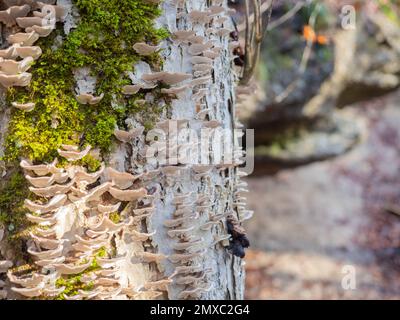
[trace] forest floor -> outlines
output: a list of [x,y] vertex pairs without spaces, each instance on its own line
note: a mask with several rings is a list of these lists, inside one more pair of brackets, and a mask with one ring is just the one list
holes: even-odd
[[[253,249],[249,250],[246,258],[247,272],[246,299],[400,299],[400,216],[386,210],[387,207],[400,206],[400,90],[382,98],[348,107],[345,112],[353,112],[355,121],[363,123],[364,137],[358,146],[348,153],[337,158],[288,170],[283,170],[273,176],[248,178],[250,192],[248,196],[249,207],[257,213],[246,225]],[[346,290],[341,286],[347,265],[353,266],[355,271],[356,289]]]

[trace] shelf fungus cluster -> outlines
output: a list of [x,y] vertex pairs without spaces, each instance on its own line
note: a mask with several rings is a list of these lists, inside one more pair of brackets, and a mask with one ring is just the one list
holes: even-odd
[[[0,50],[0,83],[4,88],[15,87],[25,87],[29,85],[31,81],[32,75],[28,72],[33,62],[41,56],[43,50],[38,46],[33,45],[41,37],[47,37],[55,28],[57,21],[62,21],[65,17],[67,13],[65,8],[55,4],[56,0],[44,0],[40,1],[30,0],[13,1],[9,0],[4,2],[8,9],[0,11],[0,22],[7,26],[6,33],[8,34],[6,39],[9,46],[7,48]],[[22,103],[15,101],[11,106],[27,112],[34,110],[35,104],[30,102],[26,103]]]
[[[175,194],[172,202],[175,207],[172,217],[164,222],[164,226],[168,229],[167,235],[174,240],[172,247],[175,252],[168,257],[169,261],[176,266],[172,277],[176,285],[182,288],[178,295],[177,299],[198,299],[206,292],[210,291],[213,287],[212,281],[209,281],[208,274],[210,270],[203,265],[202,261],[207,252],[210,247],[214,246],[216,242],[228,240],[229,236],[211,240],[211,242],[202,235],[209,232],[212,227],[220,223],[224,216],[210,215],[210,210],[212,206],[208,197],[204,194],[196,195],[192,193]],[[192,223],[197,220],[199,223]]]
[[[242,136],[234,133],[234,129],[241,126],[238,122],[231,124],[236,115],[234,110],[235,94],[227,89],[233,87],[236,80],[235,75],[229,71],[234,58],[230,49],[232,41],[229,36],[233,26],[229,17],[231,10],[226,7],[226,2],[216,0],[207,7],[203,5],[197,8],[193,1],[166,1],[163,8],[171,19],[165,22],[172,36],[165,44],[157,47],[146,43],[136,43],[133,48],[143,57],[159,50],[165,59],[164,71],[152,70],[148,64],[142,61],[135,65],[135,72],[130,74],[131,84],[121,88],[127,96],[145,91],[148,100],[150,90],[161,86],[161,92],[172,99],[172,114],[155,124],[155,130],[160,130],[165,134],[152,141],[146,140],[142,127],[129,126],[129,130],[115,130],[114,135],[124,145],[129,145],[132,165],[156,176],[151,179],[143,179],[147,189],[154,191],[151,205],[155,210],[146,221],[151,230],[158,230],[151,237],[152,248],[158,253],[138,255],[142,260],[151,258],[156,263],[161,274],[159,278],[152,282],[154,286],[165,289],[170,299],[227,298],[217,294],[228,290],[232,298],[242,296],[241,290],[230,286],[234,276],[240,284],[242,263],[239,258],[244,258],[244,249],[250,246],[241,223],[253,215],[245,207],[247,184],[240,179],[246,174],[238,170],[244,155],[238,141]],[[211,144],[206,150],[200,150],[201,156],[206,158],[205,164],[198,164],[199,158],[191,162],[182,161],[182,154],[195,145],[189,141],[174,143],[175,138],[182,137],[181,132],[188,130],[207,130],[212,132],[221,129],[230,130],[234,143],[231,147],[233,160],[227,163],[217,159],[214,153],[218,153],[217,146]],[[236,266],[234,271],[226,271],[224,265],[229,258]],[[145,162],[138,160],[144,156]]]
[[[115,246],[121,234],[128,236],[137,241],[147,241],[152,235],[135,230],[134,227],[152,211],[148,208],[141,208],[131,211],[133,205],[145,200],[148,195],[147,189],[137,186],[140,176],[118,171],[103,165],[97,172],[89,173],[84,167],[72,164],[84,157],[89,152],[90,146],[81,151],[77,147],[65,144],[59,151],[60,157],[65,158],[71,163],[63,168],[57,166],[57,160],[50,164],[33,165],[27,161],[22,161],[21,166],[26,173],[26,178],[31,185],[30,191],[36,196],[35,200],[25,200],[25,206],[30,212],[26,218],[35,225],[31,232],[27,250],[34,261],[38,270],[21,278],[9,272],[9,280],[15,285],[12,289],[15,293],[30,298],[63,296],[66,300],[95,299],[126,299],[130,296],[145,293],[147,288],[154,287],[147,282],[142,288],[131,287],[120,279],[121,274],[119,270],[131,257],[119,253]],[[78,276],[81,288],[72,295],[64,294],[70,278]],[[141,253],[140,257],[146,261],[153,261],[157,255]]]
[[[238,258],[244,258],[244,250],[249,244],[240,222],[251,217],[251,212],[246,210],[245,200],[246,184],[240,180],[244,174],[237,167],[243,163],[244,153],[237,142],[241,136],[234,133],[234,129],[240,126],[237,121],[232,128],[232,121],[236,116],[234,108],[235,94],[228,89],[234,86],[237,77],[230,71],[234,59],[230,49],[232,41],[229,36],[233,28],[226,2],[217,0],[208,6],[190,1],[168,1],[162,6],[169,18],[165,23],[171,33],[171,38],[163,45],[161,53],[165,59],[164,71],[151,70],[150,66],[142,61],[135,66],[135,73],[131,75],[132,84],[123,88],[126,94],[132,94],[162,85],[161,92],[172,99],[172,115],[156,124],[155,129],[164,132],[164,136],[146,144],[141,132],[136,129],[115,132],[116,137],[123,143],[130,143],[135,155],[153,154],[162,155],[158,160],[151,156],[143,166],[160,172],[157,180],[160,184],[153,203],[156,209],[149,223],[158,231],[152,238],[152,244],[166,258],[159,261],[160,272],[171,280],[167,286],[168,298],[176,299],[227,298],[217,294],[228,290],[231,297],[241,297],[240,289],[231,287],[231,280],[234,276],[240,284],[242,262]],[[189,162],[182,161],[181,155],[195,144],[185,140],[177,145],[173,140],[186,130],[211,131],[219,129],[230,130],[233,142],[231,162],[220,162],[214,154],[218,147],[212,144],[205,150],[200,150],[200,156],[206,158],[205,164],[198,164],[199,159]],[[140,43],[134,46],[143,57],[160,48]],[[234,272],[222,270],[227,256],[237,265]]]

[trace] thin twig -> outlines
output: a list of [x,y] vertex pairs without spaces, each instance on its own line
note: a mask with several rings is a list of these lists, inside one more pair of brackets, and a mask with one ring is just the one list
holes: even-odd
[[[264,13],[270,8],[273,1],[274,0],[267,0],[261,5],[260,9],[260,13],[262,14]],[[246,21],[238,25],[238,31],[241,32],[246,30],[247,28]],[[249,19],[249,23],[253,23],[255,21],[254,16],[254,14],[250,14],[248,18]]]
[[[275,103],[281,103],[290,96],[297,87],[299,83],[307,68],[309,60],[311,56],[313,44],[313,39],[309,38],[311,39],[307,39],[307,43],[303,53],[299,69],[297,73],[297,76],[295,80],[289,84],[285,90],[274,98]],[[315,22],[320,10],[320,4],[317,4],[312,13],[309,20],[309,24],[314,30]]]
[[[293,17],[300,9],[306,5],[306,1],[298,1],[290,10],[278,19],[274,21],[271,21],[270,25],[265,29],[268,31],[272,30],[284,23]],[[274,0],[269,0],[264,2],[261,6],[260,10],[261,14],[264,14],[267,10],[272,8]],[[240,24],[237,27],[238,32],[242,32],[247,29],[246,28],[246,23],[245,21]],[[250,23],[254,22],[254,14],[252,14],[249,18]]]
[[269,31],[274,29],[291,19],[294,15],[304,7],[306,3],[305,1],[300,1],[296,3],[295,6],[282,16],[278,19],[273,21],[268,25],[267,30]]
[[[250,9],[249,0],[245,0],[246,21],[245,46],[245,59],[241,77],[240,84],[244,86],[248,84],[253,75],[259,59],[261,48],[262,41],[264,37],[262,30],[263,26],[263,22],[261,10],[261,0],[252,0],[254,21],[253,25],[250,28]],[[268,16],[267,24],[268,26],[272,13],[273,4],[274,0],[270,1],[270,10]]]
[[[270,6],[269,5],[269,10],[267,20],[265,27],[265,33],[269,31],[269,27],[272,15],[272,12],[274,4],[274,0],[272,0]],[[261,15],[263,14],[262,12]],[[265,35],[264,33],[264,37]]]

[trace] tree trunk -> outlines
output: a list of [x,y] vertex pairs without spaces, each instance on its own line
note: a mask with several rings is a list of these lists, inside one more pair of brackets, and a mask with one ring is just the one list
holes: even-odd
[[[27,85],[19,75],[10,85],[6,76],[0,80],[7,88],[0,119],[4,179],[0,204],[0,298],[19,299],[242,299],[244,290],[244,267],[240,257],[248,243],[239,225],[247,213],[243,206],[244,184],[240,182],[238,138],[235,132],[235,76],[229,34],[233,29],[226,0],[165,0],[159,4],[160,14],[156,13],[159,0],[131,0],[109,1],[123,6],[114,12],[102,1],[82,1],[59,0],[55,8],[52,0],[46,1],[55,12],[58,27],[48,36],[28,19],[10,17],[9,25],[3,24],[4,49],[25,40],[11,40],[8,36],[18,32],[40,34],[39,43],[21,43],[28,47],[40,46],[43,53],[30,70],[18,70],[24,74],[32,71],[32,81]],[[49,76],[58,71],[61,77],[71,73],[72,87],[63,88],[68,79],[54,87],[61,90],[53,97],[45,80],[40,80],[40,74]],[[23,3],[31,6],[19,17],[32,16],[33,11],[46,12],[32,1],[5,1],[22,9]],[[89,37],[84,35],[104,26],[107,31],[105,22],[118,31],[113,34]],[[52,70],[51,63],[70,55],[71,66],[63,65]],[[225,144],[217,143],[204,133],[212,134],[224,132]],[[48,133],[42,129],[40,116],[47,113],[51,116],[46,125],[52,130]],[[32,120],[39,128],[30,135],[24,135],[23,130]],[[15,160],[20,161],[26,180],[19,181]],[[53,109],[71,96],[75,99],[67,108]],[[156,27],[168,30],[167,37],[146,23],[153,18]],[[65,122],[75,123],[75,117],[83,114],[83,120],[76,121],[75,128],[64,128]],[[103,11],[102,16],[90,17],[94,5]],[[143,10],[136,13],[134,21],[123,21],[129,17],[129,10]],[[33,136],[45,134],[49,137],[38,144]],[[106,46],[126,45],[126,52]],[[191,140],[184,132],[188,130],[198,138]],[[22,54],[7,59],[21,62]],[[123,39],[124,44],[112,42],[113,37]],[[133,65],[133,69],[121,69],[124,63]],[[103,129],[111,123],[111,133]],[[120,74],[108,70],[112,65]],[[95,29],[89,29],[92,23],[99,24]],[[26,111],[34,102],[34,111]],[[20,185],[20,192],[11,192]],[[138,36],[127,34],[136,30]],[[34,94],[38,85],[44,86]],[[107,45],[102,47],[101,36]],[[19,195],[29,199],[15,199]],[[122,23],[133,25],[125,28]]]

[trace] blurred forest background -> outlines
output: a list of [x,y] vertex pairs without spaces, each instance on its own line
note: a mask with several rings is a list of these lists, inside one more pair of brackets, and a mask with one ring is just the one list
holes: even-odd
[[[256,163],[255,172],[249,179],[249,205],[256,215],[245,225],[253,246],[246,256],[247,272],[247,299],[400,299],[400,41],[400,0],[328,1],[276,1],[264,43],[252,95],[240,98],[240,117],[247,127],[255,129],[255,145]],[[352,265],[356,271],[356,290],[344,290],[341,284],[345,265]],[[343,28],[343,8],[352,4],[356,14],[355,28]],[[243,26],[243,1],[231,1],[231,6],[237,10],[236,19],[239,31]]]

